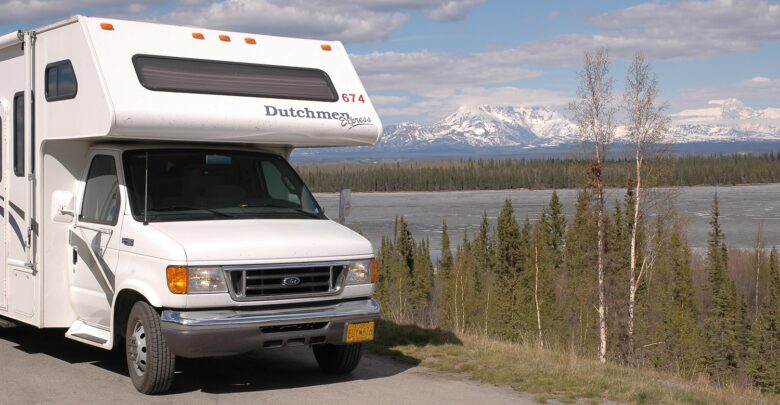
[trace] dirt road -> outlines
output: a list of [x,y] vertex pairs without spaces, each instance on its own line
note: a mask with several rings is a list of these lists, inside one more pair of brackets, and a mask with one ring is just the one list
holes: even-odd
[[108,352],[65,339],[63,330],[40,330],[16,327],[0,330],[0,404],[84,404],[88,403],[135,404],[312,404],[320,405],[377,404],[532,404],[530,396],[517,393],[508,388],[499,388],[466,380],[461,376],[445,374],[421,367],[402,363],[381,356],[367,355],[354,373],[347,376],[331,376],[320,373],[309,349],[305,347],[283,350],[274,350],[237,358],[222,359],[180,360],[177,365],[177,376],[170,393],[162,396],[148,397],[137,393],[128,378],[123,356],[118,352]]

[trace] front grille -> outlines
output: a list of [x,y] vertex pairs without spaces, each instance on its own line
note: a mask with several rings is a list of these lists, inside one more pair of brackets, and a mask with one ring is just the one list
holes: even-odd
[[289,265],[235,266],[225,267],[231,286],[232,292],[237,299],[262,299],[325,295],[333,294],[340,289],[345,264],[315,264],[311,265]]

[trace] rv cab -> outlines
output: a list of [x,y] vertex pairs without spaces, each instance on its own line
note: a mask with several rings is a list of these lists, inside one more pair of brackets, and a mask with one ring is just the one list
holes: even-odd
[[67,337],[102,349],[124,348],[131,381],[141,393],[161,393],[172,385],[177,357],[191,358],[236,355],[278,347],[309,345],[324,372],[349,373],[361,361],[362,343],[373,338],[380,309],[372,294],[378,271],[371,244],[362,236],[329,218],[287,160],[295,147],[360,146],[375,144],[381,135],[381,123],[341,43],[274,37],[77,16],[49,26],[0,37],[0,76],[10,78],[0,83],[1,172],[0,189],[4,265],[0,267],[0,317],[42,328],[65,328]]

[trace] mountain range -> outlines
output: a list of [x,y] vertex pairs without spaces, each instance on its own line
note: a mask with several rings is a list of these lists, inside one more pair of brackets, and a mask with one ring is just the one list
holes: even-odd
[[[296,158],[304,160],[320,157],[352,156],[382,158],[417,158],[455,156],[517,155],[546,153],[553,155],[564,151],[580,143],[577,128],[573,121],[560,112],[548,108],[490,105],[464,106],[442,120],[431,124],[404,122],[385,126],[383,139],[376,147],[317,149],[296,152]],[[736,99],[712,100],[707,108],[682,111],[671,115],[672,121],[667,137],[668,142],[682,149],[687,145],[710,145],[707,149],[724,149],[748,143],[752,144],[777,143],[775,149],[780,148],[780,108],[752,109]],[[615,142],[619,144],[627,141],[625,128],[617,126]]]

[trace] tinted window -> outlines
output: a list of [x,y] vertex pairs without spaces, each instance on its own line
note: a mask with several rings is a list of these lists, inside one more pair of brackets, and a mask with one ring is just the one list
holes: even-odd
[[45,93],[47,101],[55,101],[75,98],[77,91],[77,82],[74,70],[70,60],[48,64],[45,72],[46,78]]
[[151,90],[269,98],[293,99],[334,102],[339,99],[327,74],[320,70],[303,68],[226,62],[141,55],[135,55],[133,61],[139,80],[143,86]]
[[[14,142],[13,151],[13,156],[14,174],[19,177],[25,176],[25,150],[24,127],[24,92],[17,92],[14,97],[14,103],[13,138]],[[33,145],[35,132],[34,119],[34,105],[33,107],[32,121],[32,131],[31,138]],[[34,169],[34,153],[32,156],[31,164]]]
[[313,197],[294,171],[283,158],[269,154],[223,150],[158,150],[126,151],[123,157],[130,206],[135,218],[141,222],[144,218],[144,205],[148,206],[146,218],[151,222],[215,219],[265,218],[287,218],[291,219],[310,218],[325,218]]
[[113,157],[104,155],[99,155],[94,157],[89,171],[84,193],[80,219],[84,221],[112,225],[116,225],[119,212],[120,199],[115,161]]

